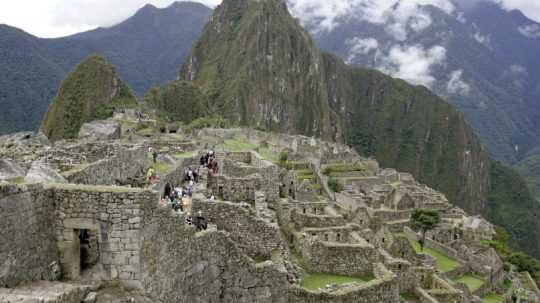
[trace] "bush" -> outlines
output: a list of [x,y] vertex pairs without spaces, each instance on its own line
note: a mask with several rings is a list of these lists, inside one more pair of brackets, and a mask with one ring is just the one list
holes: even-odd
[[288,152],[284,151],[283,151],[280,153],[279,160],[281,164],[285,164],[288,160],[289,155]]
[[232,126],[229,120],[226,119],[222,117],[200,117],[191,122],[190,124],[186,126],[186,132],[191,131],[196,129],[209,128],[228,128]]
[[339,192],[343,191],[344,187],[337,179],[332,178],[328,180],[328,185],[330,189],[334,192]]

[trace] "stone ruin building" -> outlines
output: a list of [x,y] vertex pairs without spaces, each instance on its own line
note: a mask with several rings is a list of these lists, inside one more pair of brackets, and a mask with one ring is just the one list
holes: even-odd
[[[344,302],[425,302],[436,303],[481,302],[484,295],[500,289],[506,278],[516,283],[501,296],[506,299],[519,298],[520,302],[539,302],[540,292],[529,274],[506,271],[497,253],[481,243],[494,237],[493,225],[481,218],[470,216],[452,205],[442,194],[416,182],[410,174],[380,168],[375,160],[360,157],[349,147],[304,137],[237,129],[204,129],[191,134],[180,133],[147,135],[115,130],[102,135],[96,127],[86,127],[80,139],[50,143],[40,134],[24,133],[0,137],[0,302],[44,302],[67,303],[92,302]],[[199,157],[211,149],[215,151],[220,173],[214,175],[202,167],[189,210],[193,215],[202,211],[210,227],[202,232],[186,222],[187,211],[177,212],[160,202],[166,183],[181,187],[187,167],[199,167]],[[457,264],[449,270],[441,268],[432,254],[418,252],[414,245],[420,236],[410,228],[410,216],[416,208],[435,209],[442,215],[442,223],[427,235],[426,247],[449,257]],[[328,284],[313,288],[304,283],[308,276],[318,274],[357,278],[354,282]],[[473,290],[459,280],[466,276],[481,277],[482,285]],[[152,165],[158,170],[159,180],[148,184],[145,174]],[[343,189],[335,192],[328,186],[330,179],[340,183]],[[158,164],[153,164],[148,147],[158,150]],[[234,148],[239,141],[250,147]],[[285,152],[288,159],[279,159]]]

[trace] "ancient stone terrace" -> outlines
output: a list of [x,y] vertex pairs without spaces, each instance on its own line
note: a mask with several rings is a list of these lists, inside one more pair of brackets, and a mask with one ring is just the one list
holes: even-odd
[[[122,133],[122,139],[105,141],[86,139],[50,144],[38,135],[18,135],[0,139],[0,154],[9,161],[9,173],[0,173],[0,230],[0,288],[0,302],[19,300],[36,300],[41,296],[57,303],[99,302],[104,289],[128,287],[136,293],[122,294],[124,302],[135,296],[138,302],[183,302],[196,298],[196,302],[360,302],[371,303],[426,302],[435,303],[480,302],[479,298],[497,289],[507,275],[499,256],[480,242],[493,236],[492,226],[481,218],[471,217],[449,203],[443,195],[415,181],[410,174],[380,168],[375,160],[361,157],[348,147],[311,138],[237,129],[201,129],[188,134]],[[193,197],[182,213],[161,200],[167,183],[173,187],[185,186],[185,172],[189,167],[200,170],[199,182],[195,184]],[[425,253],[418,252],[419,235],[410,229],[410,217],[415,208],[430,208],[440,212],[443,222],[427,236]],[[51,182],[46,178],[27,183],[29,171],[36,161],[47,164],[51,174],[63,179],[63,183]],[[526,284],[529,299],[539,293],[532,279],[514,273],[514,295]],[[219,169],[216,174],[200,166],[199,158],[209,150],[215,151]],[[186,222],[190,212],[195,217],[201,211],[209,225],[207,230],[200,230]],[[151,167],[157,174],[157,180],[148,183],[144,172]],[[150,146],[159,153],[155,164],[148,151]],[[482,284],[475,289],[466,283],[471,277]],[[315,287],[307,282],[311,276],[320,280]],[[22,179],[12,178],[15,171]]]

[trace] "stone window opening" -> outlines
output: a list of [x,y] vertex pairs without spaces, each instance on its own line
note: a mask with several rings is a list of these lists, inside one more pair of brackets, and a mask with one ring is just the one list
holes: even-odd
[[306,208],[303,208],[303,214],[306,214]]
[[329,237],[328,234],[326,234],[325,233],[324,238],[327,243],[329,241]]
[[341,234],[339,233],[337,233],[336,238],[336,239],[339,243],[341,240]]
[[385,243],[385,238],[383,236],[382,241],[382,243]]
[[402,270],[402,266],[400,263],[398,266],[398,270],[402,271],[400,270]]

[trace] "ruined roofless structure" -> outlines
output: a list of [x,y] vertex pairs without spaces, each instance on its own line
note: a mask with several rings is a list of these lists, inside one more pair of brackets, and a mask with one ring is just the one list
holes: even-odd
[[[186,133],[175,129],[172,134],[154,132],[150,134],[115,130],[114,137],[106,138],[92,133],[95,127],[85,127],[85,134],[79,139],[50,143],[41,135],[27,132],[0,138],[0,302],[48,302],[63,303],[102,302],[438,302],[476,302],[499,287],[506,277],[516,280],[510,295],[518,292],[532,300],[538,297],[536,285],[528,275],[505,271],[502,262],[493,249],[481,245],[483,240],[491,240],[493,228],[490,223],[452,206],[442,194],[415,181],[410,174],[380,168],[376,160],[361,157],[349,147],[312,138],[239,129],[201,129]],[[199,169],[198,181],[193,185],[193,195],[183,212],[176,211],[162,199],[167,182],[173,188],[186,186],[185,173],[188,168]],[[440,212],[442,222],[426,236],[427,253],[418,252],[419,234],[411,229],[410,215],[419,207]],[[210,149],[214,152],[217,163],[216,173],[200,165],[200,160]],[[199,230],[186,219],[191,213],[194,221],[200,212],[208,224],[207,230]],[[472,276],[482,283],[476,288],[463,282]],[[147,173],[151,166],[158,179],[148,183]],[[154,164],[149,147],[159,155]],[[442,264],[439,255],[444,255],[450,264]]]

